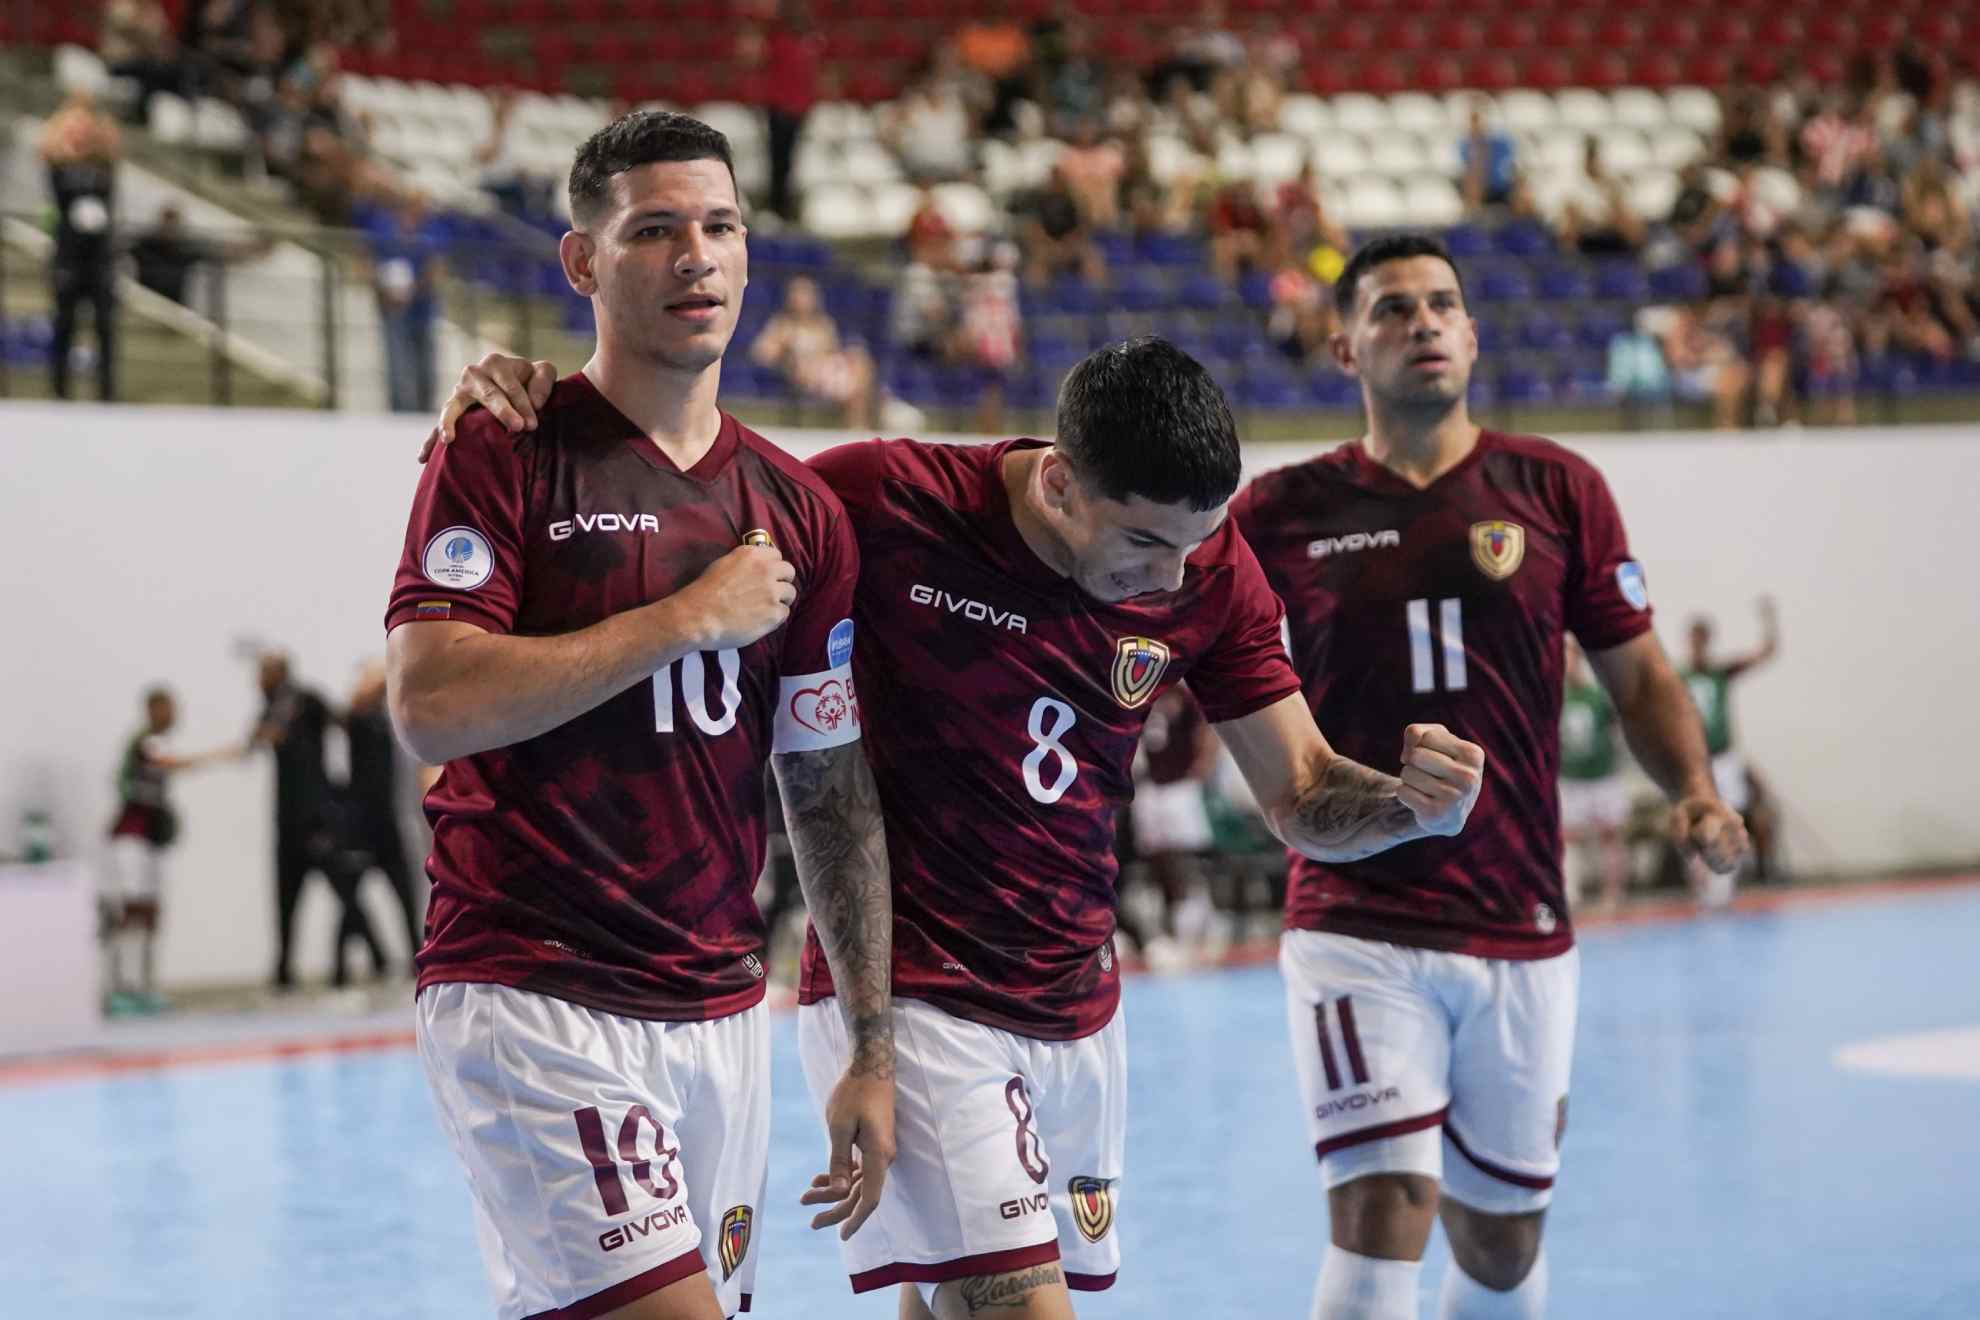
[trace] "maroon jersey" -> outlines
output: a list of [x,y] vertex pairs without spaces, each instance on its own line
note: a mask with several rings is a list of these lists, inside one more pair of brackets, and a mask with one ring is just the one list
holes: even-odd
[[[1190,556],[1180,590],[1112,605],[1096,601],[1033,554],[1014,523],[1000,462],[1022,440],[975,448],[878,441],[835,448],[812,462],[844,502],[860,542],[862,569],[855,614],[863,638],[854,671],[871,732],[865,744],[884,807],[894,888],[894,991],[968,1019],[1036,1038],[1069,1039],[1096,1032],[1112,1018],[1120,990],[1111,939],[1115,923],[1115,814],[1131,798],[1134,751],[1152,703],[1185,676],[1212,722],[1241,718],[1299,690],[1279,643],[1280,609],[1242,537],[1228,523]],[[833,989],[816,935],[809,935],[800,984],[800,1002],[817,1002]]]
[[575,719],[536,738],[451,761],[425,804],[435,837],[428,868],[434,884],[418,983],[495,982],[626,1016],[677,1021],[726,1016],[762,998],[764,929],[752,895],[765,853],[763,766],[770,752],[848,740],[858,729],[844,670],[851,647],[850,604],[858,553],[837,498],[803,466],[724,414],[717,443],[684,473],[580,374],[558,382],[534,432],[511,437],[485,412],[465,417],[459,439],[424,471],[385,625],[449,618],[501,634],[556,636],[678,592],[753,532],[764,532],[797,570],[797,602],[785,626],[741,650],[691,654]]
[[1259,478],[1235,501],[1234,514],[1287,608],[1290,649],[1318,723],[1337,750],[1380,769],[1397,766],[1406,724],[1436,722],[1485,748],[1487,774],[1482,793],[1461,836],[1414,841],[1353,864],[1324,864],[1294,857],[1286,916],[1287,926],[1501,958],[1547,958],[1572,946],[1562,878],[1557,782],[1564,629],[1593,651],[1620,645],[1650,629],[1651,616],[1641,568],[1630,558],[1621,517],[1600,474],[1587,461],[1544,439],[1487,432],[1463,462],[1421,492],[1373,461],[1357,443]]

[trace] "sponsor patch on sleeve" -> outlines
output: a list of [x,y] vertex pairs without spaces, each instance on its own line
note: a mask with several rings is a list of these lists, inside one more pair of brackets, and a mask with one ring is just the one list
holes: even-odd
[[1643,570],[1638,562],[1632,560],[1621,563],[1616,570],[1616,580],[1622,596],[1637,611],[1647,610],[1649,603],[1646,580]]
[[781,677],[772,751],[786,753],[823,750],[857,740],[861,733],[860,713],[850,668],[842,665],[822,673]]
[[438,585],[451,589],[471,591],[486,583],[494,572],[494,558],[487,538],[476,529],[462,525],[445,529],[431,539],[423,555],[422,568],[428,579]]
[[853,648],[854,626],[850,617],[839,621],[830,631],[827,641],[827,666],[837,670],[847,665],[851,659]]

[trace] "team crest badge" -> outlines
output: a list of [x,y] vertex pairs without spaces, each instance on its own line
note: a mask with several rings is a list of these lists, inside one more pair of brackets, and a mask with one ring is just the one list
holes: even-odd
[[1524,529],[1519,525],[1497,520],[1473,523],[1470,529],[1470,544],[1474,562],[1485,575],[1494,580],[1505,580],[1517,570],[1523,560],[1525,537]]
[[734,1274],[748,1250],[753,1222],[753,1212],[751,1206],[739,1205],[729,1209],[723,1217],[720,1230],[719,1253],[725,1282]]
[[1114,694],[1123,707],[1132,708],[1142,705],[1152,696],[1171,658],[1170,648],[1162,642],[1143,637],[1127,637],[1119,640],[1112,672],[1112,685]]
[[1110,1231],[1114,1216],[1114,1180],[1081,1175],[1073,1177],[1069,1183],[1069,1192],[1075,1224],[1082,1235],[1089,1243],[1096,1243]]

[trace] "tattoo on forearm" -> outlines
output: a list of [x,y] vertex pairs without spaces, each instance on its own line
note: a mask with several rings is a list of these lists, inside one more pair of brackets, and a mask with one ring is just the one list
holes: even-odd
[[1291,814],[1289,844],[1303,852],[1323,854],[1322,860],[1353,861],[1378,853],[1421,832],[1414,813],[1395,796],[1400,780],[1343,757],[1337,757],[1301,794]]
[[969,1315],[997,1309],[1022,1309],[1036,1289],[1059,1282],[1062,1277],[1059,1265],[1046,1264],[1022,1272],[965,1278],[958,1289]]
[[890,1078],[894,1068],[891,1005],[891,896],[888,860],[877,789],[861,748],[854,744],[821,751],[779,755],[774,761],[791,844],[809,914],[823,946],[853,1041],[852,1074]]

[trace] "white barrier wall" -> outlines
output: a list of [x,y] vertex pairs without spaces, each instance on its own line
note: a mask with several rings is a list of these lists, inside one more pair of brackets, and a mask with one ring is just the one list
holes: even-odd
[[[6,851],[24,806],[48,805],[68,848],[95,857],[111,810],[115,759],[138,720],[141,689],[165,681],[180,697],[179,745],[187,750],[240,738],[260,706],[246,652],[258,641],[289,648],[302,678],[340,700],[362,659],[382,651],[381,616],[402,537],[422,425],[406,419],[298,414],[0,404],[0,619],[0,851]],[[1666,646],[1679,647],[1691,611],[1719,615],[1723,644],[1742,648],[1757,635],[1751,604],[1764,591],[1781,600],[1784,655],[1737,688],[1736,713],[1744,744],[1773,777],[1787,806],[1792,859],[1807,870],[1867,872],[1980,858],[1980,818],[1968,752],[1980,743],[1980,711],[1972,697],[1980,630],[1970,577],[1970,509],[1980,486],[1980,433],[1950,427],[1725,438],[1637,436],[1576,442],[1609,474],[1648,572]],[[184,777],[176,790],[186,829],[171,868],[161,972],[168,984],[261,979],[272,965],[271,771],[265,759]],[[331,900],[313,884],[303,905],[299,968],[308,976],[326,968]],[[1260,469],[1312,453],[1298,446],[1259,446],[1250,459]],[[779,435],[799,452],[843,436]]]

